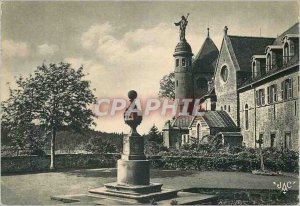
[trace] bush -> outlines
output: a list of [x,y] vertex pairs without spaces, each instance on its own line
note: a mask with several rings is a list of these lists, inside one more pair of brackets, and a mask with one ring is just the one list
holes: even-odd
[[[260,152],[258,148],[233,147],[228,149],[222,148],[216,151],[214,147],[208,144],[200,144],[196,146],[190,145],[185,145],[183,148],[179,149],[170,148],[169,151],[161,152],[162,158],[160,162],[155,162],[155,168],[172,169],[186,169],[227,171],[240,171],[249,172],[260,169]],[[265,169],[270,170],[275,172],[279,171],[290,172],[298,172],[299,168],[298,159],[298,153],[293,151],[283,151],[273,148],[266,148],[262,150],[264,161]]]

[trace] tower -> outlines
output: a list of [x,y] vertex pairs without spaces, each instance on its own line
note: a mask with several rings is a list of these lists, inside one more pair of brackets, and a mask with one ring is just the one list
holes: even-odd
[[[183,108],[183,104],[182,99],[192,99],[194,98],[193,91],[193,84],[192,63],[192,58],[193,54],[191,48],[191,47],[188,43],[185,38],[180,40],[175,49],[175,51],[173,55],[175,59],[175,98],[179,100],[179,111],[182,112]],[[190,103],[188,111],[191,115],[192,109],[192,107],[193,103]]]

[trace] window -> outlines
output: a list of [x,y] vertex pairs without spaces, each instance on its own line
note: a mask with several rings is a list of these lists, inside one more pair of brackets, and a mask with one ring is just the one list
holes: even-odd
[[275,134],[271,134],[270,137],[270,146],[272,149],[275,145],[275,139],[276,135]]
[[186,65],[186,59],[184,58],[182,58],[182,66],[185,67]]
[[228,78],[228,70],[227,66],[223,66],[221,69],[221,73],[220,74],[223,81],[226,82]]
[[292,79],[290,78],[286,79],[285,81],[281,82],[281,88],[282,100],[284,100],[292,98],[293,94],[292,96]]
[[179,59],[176,59],[176,67],[180,66],[179,65]]
[[295,100],[294,105],[294,111],[295,109],[294,114],[296,117],[297,115],[297,102]]
[[264,89],[258,89],[260,90],[256,91],[256,102],[258,106],[261,106],[265,104],[265,94]]
[[290,149],[291,145],[291,133],[290,132],[286,132],[284,138],[284,140],[283,145],[284,149]]
[[196,131],[197,135],[196,133],[197,137],[196,135],[197,140],[199,140],[201,136],[200,133],[201,132],[200,127],[200,123],[197,124],[197,129]]
[[224,105],[224,109],[226,112],[226,105]]
[[176,80],[176,86],[178,86],[178,80]]
[[267,64],[266,68],[267,72],[271,70],[272,68],[272,62],[271,55],[269,52],[267,55]]
[[191,59],[187,59],[186,64],[186,66],[191,66],[192,64],[191,63]]
[[230,105],[228,105],[228,112],[230,112]]
[[253,74],[253,78],[257,77],[257,70],[256,63],[257,62],[253,61],[252,66]]
[[284,54],[283,55],[283,59],[284,63],[287,63],[289,60],[290,56],[289,56],[290,54],[289,50],[289,46],[287,42],[284,44],[284,51],[283,49]]
[[221,111],[223,111],[223,107],[221,105]]
[[245,130],[248,130],[249,128],[249,119],[248,108],[248,104],[245,105],[245,111],[244,109],[245,115]]
[[260,149],[264,141],[263,138],[263,133],[260,133],[259,136],[259,138],[257,142],[259,145],[259,147]]
[[300,86],[299,83],[299,76],[297,77],[298,81],[298,93],[299,91]]
[[274,85],[269,86],[267,89],[267,95],[268,103],[271,104],[277,101],[277,85],[274,84]]

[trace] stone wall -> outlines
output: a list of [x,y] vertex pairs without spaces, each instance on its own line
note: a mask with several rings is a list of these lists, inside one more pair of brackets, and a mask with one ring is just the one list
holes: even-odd
[[[258,140],[260,134],[262,134],[264,140],[263,147],[270,147],[271,143],[271,134],[275,135],[275,147],[279,148],[283,146],[285,134],[290,132],[291,136],[291,150],[298,150],[299,121],[299,107],[298,72],[295,72],[288,75],[283,76],[283,75],[279,78],[273,80],[249,90],[239,93],[240,101],[240,122],[241,130],[246,146],[255,147],[255,135]],[[282,99],[281,90],[281,82],[288,78],[292,78],[293,87],[293,96],[291,99],[285,100]],[[271,104],[268,103],[267,94],[267,87],[274,84],[278,85],[277,86],[277,100],[275,103]],[[261,89],[265,89],[265,105],[255,107],[255,91]],[[246,130],[245,125],[245,111],[244,109],[246,104],[248,104],[249,110],[249,128],[250,129]]]
[[[226,44],[226,41],[223,41],[223,44],[220,53],[218,64],[216,68],[215,79],[215,89],[217,97],[216,111],[217,110],[222,110],[226,110],[235,122],[236,123],[238,123],[237,108],[237,80],[236,69],[233,63]],[[228,77],[227,81],[224,82],[221,76],[221,69],[225,66],[226,66],[228,70]],[[225,105],[226,105],[226,109],[225,109]]]
[[[115,154],[60,154],[56,156],[56,169],[83,168],[100,168],[115,167],[117,159],[119,159],[121,155]],[[9,173],[28,172],[45,171],[49,170],[50,162],[50,158],[49,154],[44,156],[25,156],[5,157],[1,157],[1,174]]]

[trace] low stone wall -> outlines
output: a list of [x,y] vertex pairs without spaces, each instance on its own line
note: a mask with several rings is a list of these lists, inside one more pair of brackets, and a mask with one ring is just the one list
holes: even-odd
[[[100,168],[115,167],[117,159],[119,159],[121,155],[113,154],[57,154],[56,157],[56,169],[87,168]],[[43,156],[26,156],[4,157],[1,158],[1,173],[3,174],[25,172],[48,171],[50,164],[50,155]]]
[[[150,160],[150,167],[157,169],[181,169],[185,170],[216,171],[234,171],[251,172],[252,170],[256,170],[260,168],[260,161],[256,159],[243,158],[239,157],[198,157],[152,156],[147,158]],[[96,168],[101,168],[116,167],[116,163],[120,156],[119,154],[58,154],[56,157],[56,169],[73,169]],[[27,172],[46,171],[49,169],[50,161],[50,155],[44,156],[28,156],[6,157],[1,157],[1,170],[2,174],[10,173]],[[285,164],[267,160],[265,162],[265,167],[271,171],[294,172],[298,172],[298,163],[295,159],[291,164],[285,163]]]

